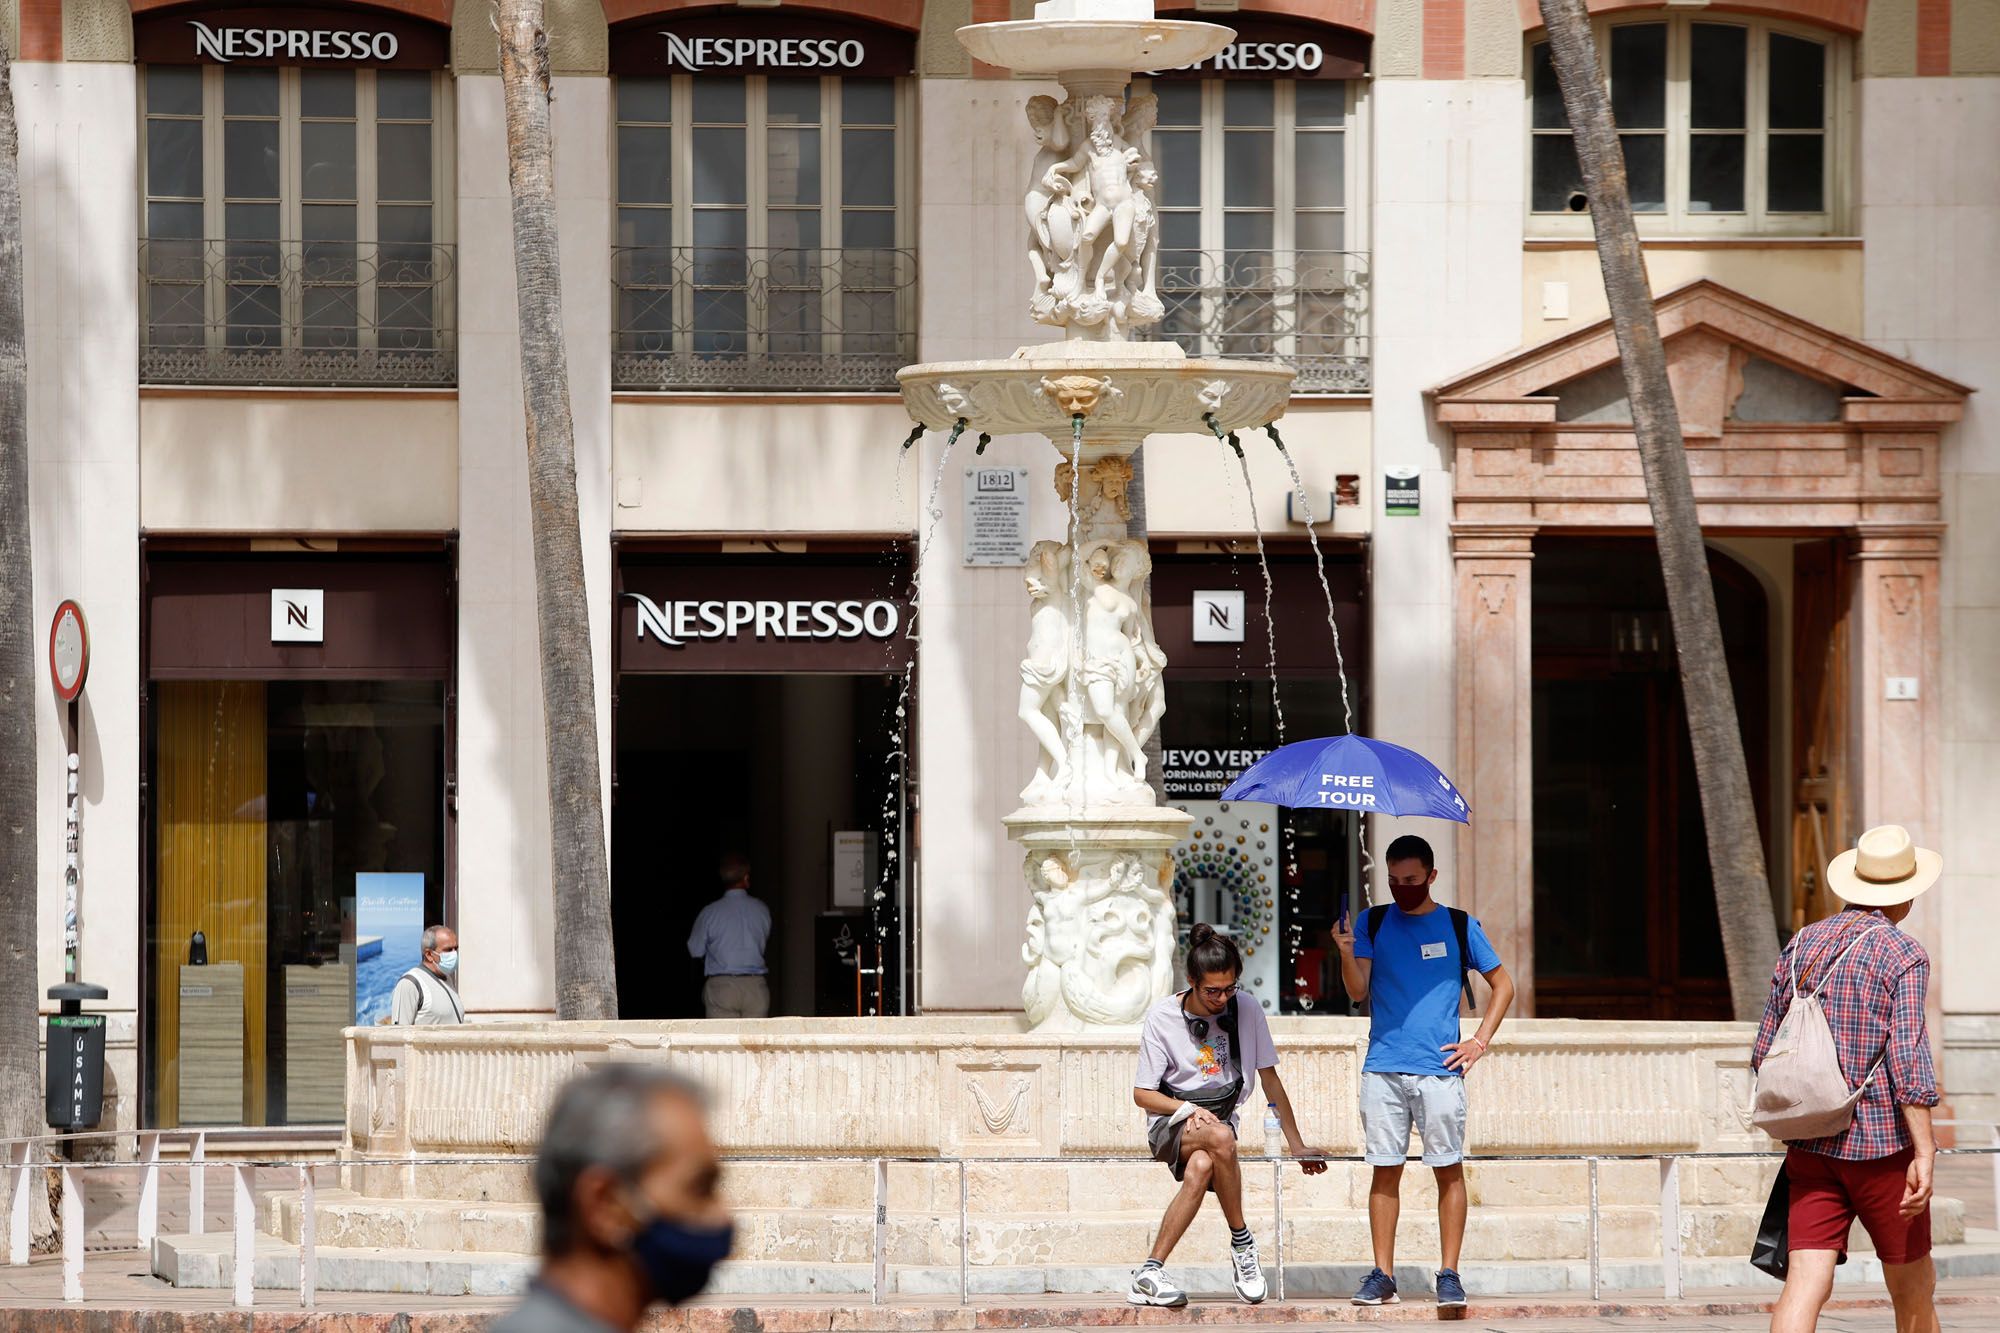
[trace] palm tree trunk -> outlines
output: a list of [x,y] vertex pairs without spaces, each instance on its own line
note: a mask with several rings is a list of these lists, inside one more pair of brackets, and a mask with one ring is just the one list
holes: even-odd
[[1588,198],[1602,273],[1625,380],[1665,582],[1684,695],[1735,1016],[1740,1020],[1756,1018],[1767,996],[1769,968],[1778,948],[1773,906],[1726,659],[1678,415],[1631,208],[1624,165],[1584,0],[1539,0]]
[[[0,45],[0,1139],[46,1133],[40,1093],[43,1085],[38,1033],[37,739],[36,735],[37,629],[34,612],[27,429],[25,415],[26,367],[22,217],[15,110],[11,90],[11,54]],[[44,1236],[53,1230],[45,1205],[34,1205],[30,1229]]]
[[565,1020],[615,1018],[617,1005],[590,628],[581,546],[573,429],[563,329],[550,113],[550,66],[542,0],[499,0],[499,36],[511,194],[550,807],[557,1015]]
[[[1127,538],[1145,543],[1148,539],[1148,516],[1145,488],[1144,444],[1131,455],[1132,475],[1127,491],[1128,513]],[[1143,745],[1148,780],[1153,790],[1156,805],[1163,806],[1167,804],[1164,781],[1162,727],[1155,726]],[[1152,616],[1152,579],[1149,572],[1142,601],[1149,624]]]

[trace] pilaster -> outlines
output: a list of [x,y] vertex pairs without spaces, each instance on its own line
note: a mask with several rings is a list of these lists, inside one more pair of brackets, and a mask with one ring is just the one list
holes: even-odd
[[1452,532],[1456,592],[1455,611],[1457,779],[1472,808],[1472,822],[1458,840],[1457,902],[1476,915],[1519,986],[1521,1013],[1533,1013],[1532,753],[1531,574],[1535,526],[1455,523]]

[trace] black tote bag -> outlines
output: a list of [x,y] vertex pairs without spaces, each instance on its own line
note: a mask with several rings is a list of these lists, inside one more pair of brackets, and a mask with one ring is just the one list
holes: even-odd
[[1787,1174],[1782,1165],[1773,1183],[1767,1206],[1754,1239],[1750,1260],[1752,1266],[1782,1281],[1787,1276],[1789,1259],[1788,1229],[1790,1194]]
[[[1750,1260],[1752,1266],[1782,1281],[1787,1277],[1789,1262],[1789,1214],[1790,1194],[1787,1170],[1782,1165],[1775,1179],[1767,1205],[1754,1240]],[[1837,1258],[1837,1266],[1848,1262],[1844,1249]]]

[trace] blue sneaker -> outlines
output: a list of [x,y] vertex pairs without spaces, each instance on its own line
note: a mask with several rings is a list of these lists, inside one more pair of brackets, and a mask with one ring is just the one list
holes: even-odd
[[1462,1282],[1457,1272],[1453,1270],[1439,1270],[1435,1276],[1437,1304],[1440,1309],[1467,1307],[1468,1302]]
[[1376,1306],[1399,1303],[1395,1280],[1376,1267],[1370,1271],[1352,1300],[1355,1305]]

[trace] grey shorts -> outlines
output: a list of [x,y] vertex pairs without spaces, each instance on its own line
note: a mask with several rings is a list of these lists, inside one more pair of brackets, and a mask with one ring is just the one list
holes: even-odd
[[1463,1159],[1467,1116],[1465,1080],[1461,1077],[1366,1072],[1361,1076],[1360,1103],[1366,1162],[1377,1167],[1401,1165],[1406,1159],[1413,1124],[1422,1138],[1424,1164],[1434,1167],[1455,1165]]
[[1166,1117],[1149,1122],[1148,1135],[1148,1147],[1153,1159],[1168,1164],[1176,1181],[1184,1179],[1185,1163],[1182,1152],[1182,1138],[1187,1122],[1171,1123]]

